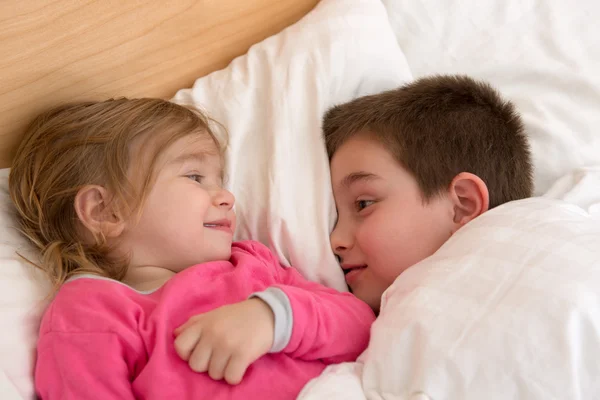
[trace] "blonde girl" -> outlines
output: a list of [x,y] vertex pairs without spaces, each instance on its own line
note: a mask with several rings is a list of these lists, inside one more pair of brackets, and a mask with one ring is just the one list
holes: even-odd
[[283,268],[267,247],[254,241],[233,242],[235,219],[233,195],[223,188],[223,150],[206,116],[188,108],[158,99],[119,99],[100,102],[85,102],[58,107],[37,117],[27,129],[10,173],[10,193],[17,209],[22,232],[41,251],[41,267],[56,286],[55,295],[41,323],[35,379],[37,392],[42,399],[291,399],[329,363],[354,360],[366,347],[374,314],[367,305],[348,293],[340,293],[306,280],[292,268]]

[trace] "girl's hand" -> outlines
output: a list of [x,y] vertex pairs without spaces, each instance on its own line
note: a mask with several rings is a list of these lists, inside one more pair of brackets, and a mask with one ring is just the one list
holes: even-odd
[[270,350],[274,339],[274,316],[270,307],[264,302],[256,297],[236,304],[224,306],[209,312],[192,317],[184,324],[175,330],[175,348],[179,356],[189,364],[190,368],[196,372],[202,373],[207,372],[212,379],[218,380],[223,379],[230,384],[234,385],[240,383],[247,369],[251,364]]

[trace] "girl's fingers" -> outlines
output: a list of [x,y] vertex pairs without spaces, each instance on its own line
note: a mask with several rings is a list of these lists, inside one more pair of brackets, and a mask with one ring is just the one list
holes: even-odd
[[240,355],[235,355],[230,358],[225,370],[224,374],[224,378],[226,382],[232,385],[236,385],[240,383],[244,376],[247,369],[251,363],[247,361],[247,357]]
[[219,349],[213,348],[212,351],[208,368],[208,373],[211,378],[215,380],[219,380],[223,379],[224,375],[225,368],[228,363],[230,355],[229,352],[223,351],[219,351]]
[[189,365],[192,370],[199,373],[203,373],[207,371],[209,367],[209,363],[211,359],[212,353],[212,347],[210,343],[206,340],[200,340],[194,349],[191,356],[189,360]]
[[196,324],[189,327],[181,332],[177,337],[174,342],[175,349],[177,353],[184,361],[188,361],[190,357],[192,352],[200,340],[202,332],[202,327],[200,324]]

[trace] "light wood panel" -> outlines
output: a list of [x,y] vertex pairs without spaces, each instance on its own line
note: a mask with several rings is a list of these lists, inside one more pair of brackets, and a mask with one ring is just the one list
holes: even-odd
[[226,66],[233,58],[246,52],[250,46],[294,23],[314,7],[318,0],[38,0],[1,0],[0,5],[0,168],[9,166],[24,127],[35,114],[61,102],[88,99],[102,99],[115,96],[170,98],[177,89],[190,86],[196,78]]

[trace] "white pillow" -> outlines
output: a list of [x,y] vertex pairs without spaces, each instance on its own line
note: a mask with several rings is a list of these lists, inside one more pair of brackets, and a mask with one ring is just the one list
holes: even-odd
[[[329,368],[324,375],[306,387],[301,400],[324,399],[465,399],[519,399],[536,400],[559,399],[600,399],[600,232],[600,217],[591,216],[579,207],[558,201],[538,198],[508,203],[486,213],[462,228],[431,257],[405,271],[384,294],[381,314],[372,327],[369,347],[356,364],[345,364]],[[364,392],[357,391],[357,382]]]
[[49,285],[43,274],[22,259],[17,252],[33,261],[37,261],[36,254],[25,238],[17,231],[14,208],[8,193],[8,169],[1,169],[0,174],[0,325],[2,331],[0,338],[0,398],[5,399],[34,398],[32,377],[35,355],[35,344],[37,339],[41,315],[48,301]]
[[558,180],[554,184],[543,196],[547,198],[560,199],[572,204],[577,205],[588,212],[589,214],[600,215],[600,166],[592,167],[577,169]]
[[508,98],[514,101],[522,114],[530,136],[536,170],[535,175],[536,194],[543,194],[556,179],[576,168],[600,164],[600,73],[600,27],[597,22],[600,15],[600,2],[594,1],[569,2],[561,0],[490,0],[475,2],[427,0],[384,0],[391,23],[415,77],[437,73],[462,73],[490,81]]
[[330,186],[329,166],[321,134],[321,117],[327,108],[355,97],[393,88],[411,79],[410,72],[389,25],[384,7],[379,0],[324,0],[300,22],[250,49],[248,54],[236,59],[225,69],[197,80],[193,88],[179,91],[173,101],[198,107],[226,126],[230,134],[228,154],[229,187],[237,197],[236,209],[238,220],[236,239],[255,239],[267,244],[284,264],[296,267],[308,278],[341,290],[347,290],[342,273],[329,247],[329,234],[335,219],[335,207]]
[[[299,265],[306,276],[345,290],[343,277],[329,249],[328,232],[335,215],[329,182],[328,162],[321,140],[320,126],[321,114],[330,105],[348,100],[353,97],[394,87],[409,79],[408,68],[387,21],[385,10],[379,0],[323,0],[310,14],[296,24],[252,47],[248,54],[235,59],[229,67],[199,80],[193,89],[179,92],[175,100],[202,105],[229,129],[231,143],[228,166],[231,186],[237,195],[238,230],[237,237],[258,239],[275,249],[283,261]],[[18,248],[33,257],[26,241],[14,229],[13,211],[7,188],[8,169],[0,172],[0,297],[0,399],[32,398],[34,394],[32,377],[39,320],[47,301],[48,287],[41,275],[16,255]]]

